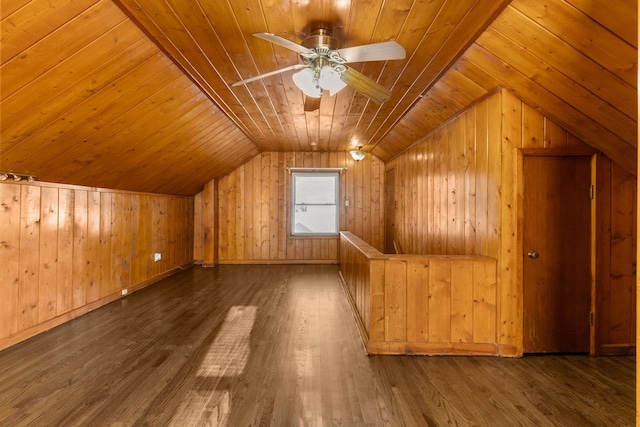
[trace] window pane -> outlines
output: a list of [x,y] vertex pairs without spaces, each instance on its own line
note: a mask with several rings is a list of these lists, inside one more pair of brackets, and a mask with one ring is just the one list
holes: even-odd
[[296,204],[336,204],[336,177],[332,176],[325,177],[319,176],[295,176],[295,187],[296,191],[295,196]]
[[335,233],[337,229],[336,222],[335,206],[311,205],[295,206],[295,214],[294,233],[303,234],[326,234]]

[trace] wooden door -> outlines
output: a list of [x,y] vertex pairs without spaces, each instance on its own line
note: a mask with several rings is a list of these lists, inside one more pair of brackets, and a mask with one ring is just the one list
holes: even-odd
[[590,272],[590,157],[524,157],[524,233],[523,237],[524,309],[524,351],[529,353],[552,352],[589,352],[590,336],[591,283]]
[[395,253],[394,243],[395,235],[395,225],[396,217],[395,213],[396,209],[395,192],[395,167],[385,172],[385,240],[384,253],[390,254]]

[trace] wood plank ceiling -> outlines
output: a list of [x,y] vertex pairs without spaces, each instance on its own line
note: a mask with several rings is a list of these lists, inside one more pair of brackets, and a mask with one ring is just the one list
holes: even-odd
[[[636,171],[637,121],[637,2],[629,0],[435,0],[431,1],[333,0],[276,1],[272,0],[73,0],[1,0],[0,91],[0,170],[36,174],[40,180],[98,187],[177,194],[196,194],[209,179],[222,177],[261,151],[346,151],[356,144],[387,161],[480,98],[503,86],[632,172]],[[353,64],[354,68],[392,90],[391,100],[379,105],[347,87],[332,97],[324,93],[319,111],[304,112],[302,93],[292,84],[291,71],[234,88],[233,82],[300,62],[296,53],[252,36],[256,32],[271,32],[298,43],[314,28],[328,25],[345,47],[396,39],[407,50],[406,60]]]

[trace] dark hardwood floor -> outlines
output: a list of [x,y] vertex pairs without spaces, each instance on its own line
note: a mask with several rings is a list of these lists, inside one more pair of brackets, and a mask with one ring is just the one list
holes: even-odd
[[366,356],[334,266],[220,266],[209,270],[197,266],[0,353],[0,426],[268,426],[450,426],[632,426],[635,418],[635,357],[592,358],[587,356],[531,356],[519,359],[471,357]]

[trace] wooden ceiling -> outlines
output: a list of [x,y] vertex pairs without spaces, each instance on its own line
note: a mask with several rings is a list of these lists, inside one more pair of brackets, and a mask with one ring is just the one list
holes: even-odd
[[[53,0],[2,0],[0,60],[0,170],[34,174],[45,181],[130,190],[192,195],[211,179],[221,177],[262,151],[346,151],[357,143],[386,162],[498,86],[506,88],[630,171],[636,172],[637,124],[637,2],[629,0],[431,0],[301,0],[293,2],[269,0]],[[299,44],[312,29],[328,25],[344,47],[395,40],[407,49],[406,60],[352,64],[354,68],[392,90],[391,100],[379,105],[347,87],[332,97],[325,93],[318,111],[304,112],[302,93],[293,85],[291,71],[234,88],[234,82],[300,62],[296,53],[252,36],[256,32],[271,32]]]

